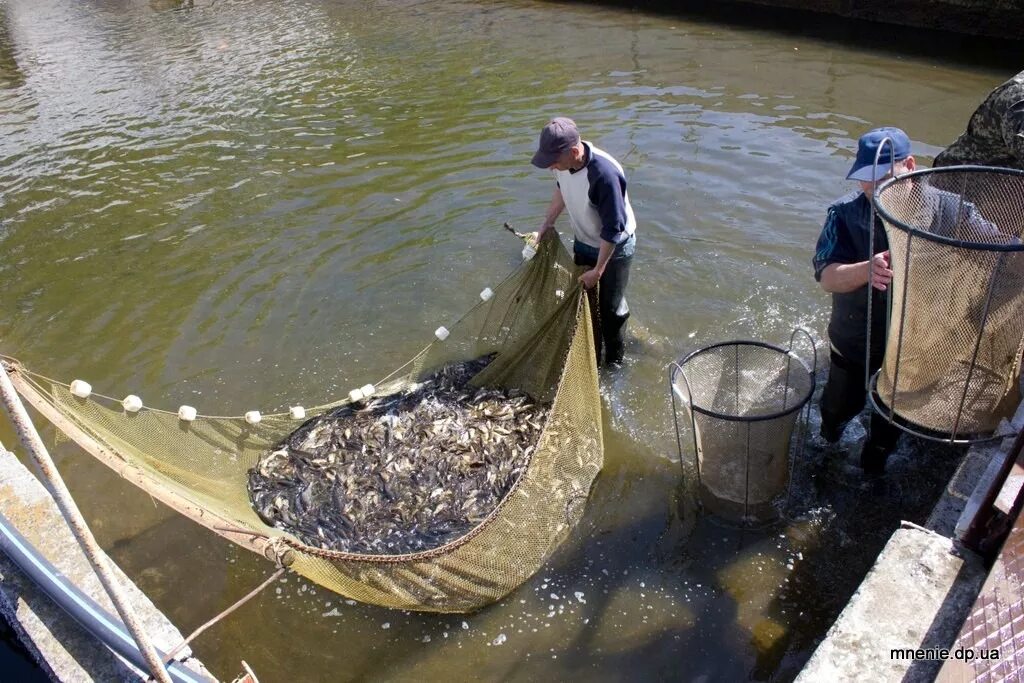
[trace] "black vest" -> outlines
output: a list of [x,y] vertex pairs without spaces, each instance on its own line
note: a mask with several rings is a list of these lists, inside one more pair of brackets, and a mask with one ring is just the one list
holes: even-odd
[[[867,326],[867,298],[869,286],[864,286],[849,293],[833,293],[832,311],[828,329],[831,344],[839,354],[852,363],[863,365],[865,357]],[[868,231],[857,226],[867,226],[870,220],[870,203],[862,193],[856,199],[838,202],[831,207],[836,211],[838,220],[848,227],[849,244],[858,261],[868,260],[869,242]],[[889,304],[888,293],[872,288],[871,365],[877,368],[884,354]],[[888,250],[888,240],[881,220],[876,214],[875,221],[874,254]]]

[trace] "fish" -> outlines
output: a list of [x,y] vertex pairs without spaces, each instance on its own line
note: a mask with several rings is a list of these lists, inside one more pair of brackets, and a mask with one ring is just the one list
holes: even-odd
[[247,473],[251,507],[266,524],[286,531],[312,547],[359,554],[391,555],[427,551],[458,539],[487,519],[525,473],[547,421],[551,405],[536,400],[518,388],[474,387],[469,381],[493,360],[494,354],[476,359],[446,364],[428,376],[390,394],[344,405],[307,421],[264,454]]

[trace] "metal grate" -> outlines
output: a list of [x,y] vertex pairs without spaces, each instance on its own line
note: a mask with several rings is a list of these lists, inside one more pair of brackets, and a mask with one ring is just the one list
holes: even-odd
[[[947,660],[936,679],[938,683],[1020,681],[1024,671],[1024,515],[1019,515],[955,643],[953,652],[973,652],[973,660],[953,659]],[[989,657],[993,650],[998,653],[998,658]]]

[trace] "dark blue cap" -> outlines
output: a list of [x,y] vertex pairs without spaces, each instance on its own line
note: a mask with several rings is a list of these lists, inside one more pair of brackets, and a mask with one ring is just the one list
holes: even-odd
[[580,142],[580,136],[577,128],[573,120],[565,117],[555,117],[542,130],[537,150],[530,163],[539,168],[546,169],[556,162],[562,153]]
[[[878,180],[885,176],[892,169],[893,157],[897,162],[906,158],[911,154],[909,138],[902,129],[891,127],[882,127],[871,130],[860,137],[855,161],[846,177],[850,180],[867,181]],[[878,164],[874,179],[872,176],[876,155],[885,138],[889,138],[891,143],[885,143],[878,158]]]

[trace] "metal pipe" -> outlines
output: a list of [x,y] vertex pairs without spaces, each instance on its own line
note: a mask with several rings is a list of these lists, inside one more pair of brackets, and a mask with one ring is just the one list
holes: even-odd
[[139,623],[107,563],[107,559],[92,534],[59,473],[8,376],[6,363],[0,362],[0,393],[5,407],[23,445],[37,463],[60,510],[122,619],[130,631],[144,657],[152,676],[161,683],[172,683],[170,678],[152,644]]
[[[4,516],[0,513],[0,549],[52,600],[77,622],[111,650],[142,670],[147,669],[147,664],[136,644],[122,623],[72,584],[22,536]],[[167,670],[174,683],[200,683],[211,680],[191,670],[178,661],[170,661]]]
[[875,228],[876,216],[874,200],[878,193],[877,170],[884,146],[888,143],[890,154],[890,172],[895,178],[895,152],[893,140],[887,136],[880,142],[874,158],[872,169],[872,196],[868,198],[869,202],[869,234],[868,267],[866,321],[865,376],[865,388],[869,391],[870,379],[870,367],[872,319],[872,313],[874,261]]
[[1024,449],[1024,430],[1017,434],[1011,449],[1006,454],[997,474],[988,487],[975,515],[970,521],[960,539],[967,547],[979,552],[979,544],[984,538],[986,529],[993,515],[993,506],[1015,463],[1019,460]]

